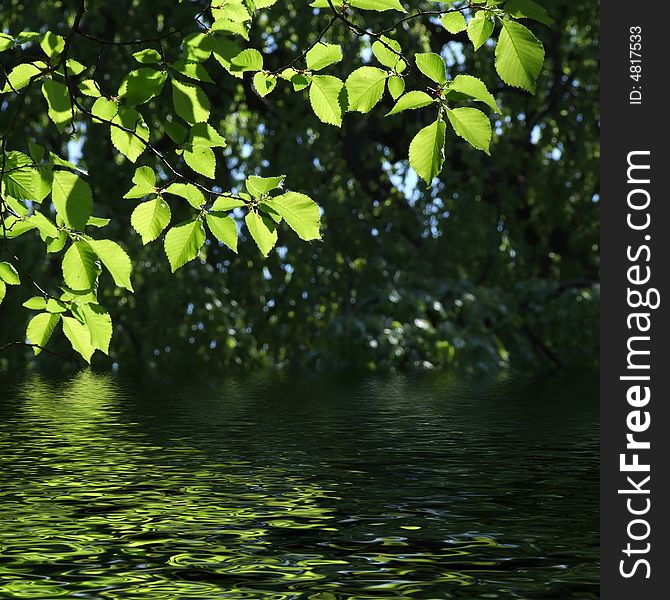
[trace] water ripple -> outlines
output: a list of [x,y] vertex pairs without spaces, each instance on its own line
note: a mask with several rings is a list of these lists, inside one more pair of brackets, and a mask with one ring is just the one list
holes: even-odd
[[598,486],[597,385],[591,376],[553,381],[501,381],[473,388],[443,378],[318,381],[283,377],[191,382],[119,380],[86,372],[66,381],[35,375],[12,383],[0,393],[0,596],[12,598],[149,598],[153,599],[240,598],[335,600],[349,598],[517,598],[598,599]]

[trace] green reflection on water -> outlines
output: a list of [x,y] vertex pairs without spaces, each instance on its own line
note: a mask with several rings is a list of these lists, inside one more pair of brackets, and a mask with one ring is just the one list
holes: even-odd
[[[35,375],[17,386],[11,418],[0,424],[0,595],[12,598],[265,598],[272,599],[403,598],[460,597],[458,588],[475,585],[486,572],[500,577],[500,552],[506,548],[491,536],[474,534],[448,540],[437,539],[421,519],[408,516],[401,508],[345,519],[342,494],[351,494],[356,468],[346,470],[352,481],[340,480],[334,475],[313,476],[279,459],[272,464],[215,454],[197,443],[197,431],[167,438],[164,443],[153,443],[140,424],[129,419],[119,386],[113,377],[83,372],[63,384]],[[497,587],[469,597],[519,597],[503,580]],[[538,587],[531,577],[515,579],[515,590]]]

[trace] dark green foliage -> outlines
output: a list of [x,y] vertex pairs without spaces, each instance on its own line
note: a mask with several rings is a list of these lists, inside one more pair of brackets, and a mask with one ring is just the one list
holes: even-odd
[[[83,357],[109,346],[110,359],[94,354],[100,364],[183,366],[210,363],[220,368],[289,365],[411,369],[431,366],[478,370],[596,361],[597,347],[598,206],[597,3],[551,2],[549,16],[534,2],[490,2],[485,16],[463,9],[468,27],[430,15],[407,20],[381,40],[360,36],[360,28],[379,33],[399,21],[398,11],[352,10],[338,20],[327,5],[316,15],[304,2],[257,2],[248,41],[229,32],[204,35],[194,16],[211,23],[207,4],[196,2],[120,2],[87,4],[82,15],[72,6],[43,2],[7,3],[2,10],[3,32],[41,31],[29,45],[8,47],[0,56],[5,74],[29,60],[38,67],[22,79],[9,75],[0,116],[4,164],[39,166],[29,177],[3,176],[4,222],[12,225],[1,260],[15,266],[22,285],[0,288],[0,343],[24,342],[30,315],[42,315],[32,326],[33,344],[44,345],[60,319],[67,338]],[[407,166],[413,138],[432,124],[439,133],[425,159],[409,158],[418,173],[433,184],[427,188]],[[434,107],[423,101],[385,119],[403,92],[436,98]],[[231,30],[245,25],[250,3],[228,2]],[[3,364],[19,364],[30,357],[18,348],[0,354]],[[59,332],[48,345],[54,353],[70,355],[67,342]],[[30,83],[49,63],[63,74]],[[52,181],[71,192],[52,196],[60,221],[50,209]],[[253,176],[281,175],[275,187]],[[412,10],[435,9],[437,2],[413,3]],[[241,225],[239,246],[229,217]],[[459,3],[442,3],[442,13],[460,8]],[[68,35],[78,15],[81,35]],[[13,200],[27,198],[25,216]],[[99,41],[153,40],[129,45]],[[71,58],[66,77],[59,56]],[[35,209],[50,221],[31,221]],[[546,59],[536,84],[537,60]],[[39,361],[64,361],[42,353]],[[490,10],[502,12],[487,26]],[[20,305],[37,295],[28,310]],[[172,26],[181,31],[164,37]]]

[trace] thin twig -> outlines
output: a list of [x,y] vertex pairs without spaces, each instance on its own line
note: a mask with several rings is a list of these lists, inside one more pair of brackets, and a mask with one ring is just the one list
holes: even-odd
[[18,341],[14,341],[6,344],[0,347],[0,352],[2,352],[16,346],[21,346],[34,349],[38,349],[47,353],[51,355],[63,358],[76,360],[79,363],[79,359],[73,354],[64,354],[53,351],[43,346],[26,342]]
[[176,34],[181,33],[189,26],[194,23],[199,22],[200,18],[212,7],[211,1],[207,6],[200,11],[196,16],[176,29],[171,29],[167,32],[158,36],[124,41],[103,39],[82,31],[78,27],[74,33],[79,36],[103,45],[114,45],[121,46],[146,44],[159,42]]

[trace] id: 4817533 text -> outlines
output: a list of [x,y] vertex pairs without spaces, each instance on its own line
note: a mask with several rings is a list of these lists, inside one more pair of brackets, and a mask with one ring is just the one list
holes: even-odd
[[642,82],[642,26],[631,26],[629,30],[629,73],[630,79],[634,82],[629,93],[629,103],[632,105],[641,105],[643,99],[641,82]]

